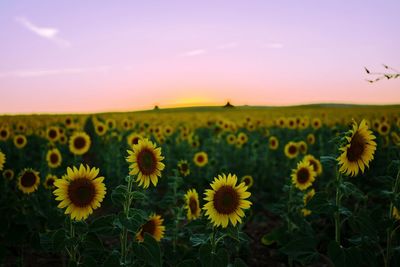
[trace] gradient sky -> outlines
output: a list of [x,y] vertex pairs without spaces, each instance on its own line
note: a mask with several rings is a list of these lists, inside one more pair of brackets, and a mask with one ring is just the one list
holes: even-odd
[[365,81],[369,77],[364,70],[364,66],[374,71],[383,71],[382,63],[400,70],[400,15],[400,1],[356,1],[330,1],[310,0],[296,1],[88,1],[58,0],[34,1],[0,0],[0,113],[79,112],[120,111],[152,108],[156,103],[161,107],[210,104],[221,105],[228,100],[237,105],[282,105],[329,102],[381,104],[400,103],[400,79],[371,84]]

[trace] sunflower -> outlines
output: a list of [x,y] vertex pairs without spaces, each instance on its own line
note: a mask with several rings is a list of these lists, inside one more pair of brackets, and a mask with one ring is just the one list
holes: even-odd
[[62,157],[60,152],[57,148],[53,148],[47,152],[46,159],[49,167],[52,168],[56,168],[60,166],[62,162]]
[[107,125],[101,122],[96,122],[94,126],[96,134],[99,136],[101,136],[105,135],[108,129],[107,130]]
[[127,139],[127,143],[130,147],[131,146],[138,144],[139,140],[143,139],[143,136],[137,133],[132,133],[128,135],[126,141]]
[[89,135],[87,133],[83,132],[76,132],[70,137],[69,144],[69,150],[75,155],[82,155],[86,153],[90,148],[91,144],[91,140]]
[[0,171],[3,170],[4,165],[6,161],[6,155],[2,152],[0,150]]
[[390,133],[390,128],[391,128],[389,124],[385,121],[381,123],[378,128],[378,131],[380,135],[384,136],[388,135],[389,131]]
[[161,161],[165,158],[161,154],[161,148],[157,148],[150,140],[146,139],[140,139],[136,145],[133,145],[133,151],[128,150],[129,155],[126,160],[132,164],[129,166],[130,170],[129,175],[136,175],[136,181],[139,182],[139,186],[143,186],[143,188],[148,188],[151,182],[155,187],[158,182],[158,177],[161,177],[161,171],[166,167]]
[[304,208],[302,208],[301,211],[303,216],[305,217],[309,216],[312,212],[311,210]]
[[285,155],[290,159],[296,158],[298,156],[299,152],[298,144],[295,142],[290,141],[290,142],[285,145],[284,150]]
[[305,207],[309,201],[313,198],[315,194],[315,190],[313,189],[309,190],[303,197],[303,201]]
[[247,187],[243,182],[236,186],[237,180],[236,175],[227,174],[229,175],[222,174],[214,178],[214,180],[211,184],[212,189],[207,189],[205,193],[206,197],[204,198],[207,202],[203,208],[206,212],[206,214],[213,224],[215,226],[221,226],[225,229],[228,225],[229,221],[236,227],[237,222],[241,223],[244,216],[243,209],[249,209],[252,203],[246,199],[250,197],[251,193],[247,191]]
[[145,233],[147,233],[151,235],[155,240],[160,241],[164,236],[165,228],[166,227],[162,225],[163,221],[162,217],[161,216],[156,214],[152,214],[148,219],[148,221],[142,225],[139,231],[136,235],[136,239],[140,242],[144,242]]
[[194,156],[193,160],[195,164],[199,167],[204,167],[208,162],[208,156],[206,152],[202,151],[203,152],[197,152]]
[[180,160],[177,165],[178,167],[178,169],[181,175],[184,177],[188,176],[190,174],[190,170],[188,161],[186,160]]
[[279,146],[279,141],[277,137],[273,136],[271,136],[268,141],[269,143],[269,148],[272,150],[276,150]]
[[295,186],[296,187],[301,190],[304,190],[311,186],[314,181],[315,181],[316,173],[313,168],[309,163],[302,161],[298,163],[297,168],[292,170],[291,179],[292,177],[292,182]]
[[188,220],[192,220],[196,219],[201,216],[200,215],[201,210],[200,207],[198,194],[196,190],[195,189],[192,189],[188,190],[184,197],[185,197],[185,207],[183,208],[187,209],[187,216]]
[[103,184],[104,177],[97,177],[99,170],[98,168],[91,168],[88,166],[84,167],[82,163],[79,168],[79,169],[74,166],[73,168],[67,167],[67,174],[60,179],[55,180],[54,185],[56,189],[52,192],[55,194],[57,201],[62,201],[58,204],[58,208],[66,208],[65,214],[70,214],[71,219],[78,220],[76,221],[84,220],[96,209],[100,207],[106,193],[106,188],[104,182]]
[[15,135],[13,139],[14,145],[19,149],[23,148],[25,147],[27,143],[27,139],[24,135],[20,134],[16,135]]
[[28,194],[29,194],[37,190],[40,183],[40,181],[39,172],[29,168],[27,168],[22,171],[19,175],[18,180],[18,187],[23,193]]
[[322,124],[321,120],[318,118],[314,118],[311,123],[313,129],[317,130],[317,129],[321,128]]
[[242,145],[248,142],[248,137],[246,133],[242,132],[240,132],[237,137],[237,143],[238,145]]
[[248,188],[251,188],[253,186],[254,182],[254,180],[252,176],[250,175],[246,175],[241,178],[241,182],[245,184]]
[[236,136],[234,134],[230,134],[228,135],[227,135],[226,139],[227,143],[231,145],[235,144],[236,140]]
[[400,220],[400,214],[399,210],[395,207],[393,207],[392,214],[393,218],[397,219],[395,220]]
[[2,175],[3,175],[4,178],[8,180],[12,180],[14,177],[14,171],[11,169],[8,169],[4,170]]
[[355,121],[353,124],[353,129],[348,132],[352,135],[345,138],[348,143],[344,145],[339,149],[342,153],[337,159],[340,167],[339,171],[344,174],[351,176],[357,176],[360,170],[363,174],[365,167],[369,167],[370,161],[374,158],[374,154],[376,149],[376,142],[372,140],[376,138],[366,125],[364,120],[362,120],[359,126]]
[[298,146],[299,150],[302,154],[306,154],[308,149],[307,143],[303,141],[299,141],[301,142],[298,142]]
[[317,159],[312,155],[306,155],[303,159],[303,161],[311,165],[316,173],[318,177],[320,175],[321,175],[323,170],[320,161]]
[[55,126],[53,126],[49,127],[46,131],[46,137],[49,141],[54,142],[58,140],[59,136],[59,128]]
[[312,145],[315,144],[315,135],[311,133],[307,135],[307,140],[308,144]]
[[108,119],[106,120],[106,124],[108,128],[109,129],[115,129],[116,127],[116,121],[113,119]]
[[1,141],[5,141],[9,138],[10,134],[10,132],[8,128],[3,126],[1,127],[0,128],[0,139]]
[[173,133],[173,127],[169,125],[165,125],[167,126],[164,126],[163,130],[163,134],[166,136],[171,136]]
[[54,183],[58,178],[57,176],[50,174],[49,173],[46,177],[45,181],[43,182],[43,186],[47,189],[53,189],[55,188]]

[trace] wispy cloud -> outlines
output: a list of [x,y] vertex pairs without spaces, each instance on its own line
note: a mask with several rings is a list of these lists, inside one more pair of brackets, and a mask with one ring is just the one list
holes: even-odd
[[15,20],[24,27],[35,34],[41,37],[49,40],[57,44],[58,45],[63,47],[67,47],[72,46],[70,42],[59,37],[58,38],[59,31],[58,29],[50,27],[40,27],[36,25],[26,18],[22,17],[16,17]]
[[280,49],[283,48],[283,44],[278,42],[271,42],[264,45],[264,46],[268,48],[276,49]]
[[26,70],[22,70],[7,72],[0,73],[0,78],[11,77],[19,77],[23,78],[36,77],[49,76],[56,75],[77,74],[89,72],[105,72],[109,70],[111,68],[108,66],[97,66],[99,67],[87,68],[76,68],[54,69],[46,69]]
[[194,50],[188,51],[182,54],[181,56],[188,57],[196,56],[201,55],[206,53],[206,50],[202,49],[198,49]]
[[225,43],[217,46],[217,49],[226,49],[233,48],[238,46],[238,43],[236,42],[228,42],[230,43]]

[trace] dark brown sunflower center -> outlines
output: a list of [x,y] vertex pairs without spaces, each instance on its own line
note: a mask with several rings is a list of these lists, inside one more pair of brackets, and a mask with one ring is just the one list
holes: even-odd
[[246,177],[243,179],[243,181],[247,187],[250,183],[251,183],[250,178]]
[[144,234],[147,233],[151,235],[154,235],[156,229],[156,225],[154,221],[155,220],[151,220],[147,221],[142,227],[141,234],[142,237],[144,237]]
[[293,154],[292,155],[297,153],[297,149],[296,146],[292,145],[290,145],[288,150],[289,154]]
[[186,172],[188,169],[188,165],[185,163],[184,162],[181,166],[181,170],[184,172]]
[[298,183],[302,184],[306,183],[309,179],[310,177],[310,173],[308,169],[306,168],[301,168],[301,169],[297,171],[297,179]]
[[70,125],[72,121],[70,120],[72,119],[67,118],[65,122],[66,122],[66,125]]
[[139,138],[140,137],[134,137],[132,140],[132,144],[138,144]]
[[152,151],[146,148],[146,149],[141,150],[138,154],[137,159],[137,163],[140,170],[143,174],[148,175],[153,174],[155,170],[157,165],[156,162],[156,157]]
[[271,146],[275,146],[276,142],[275,140],[271,140],[270,144],[271,142]]
[[386,133],[388,129],[389,128],[385,125],[381,127],[381,131],[384,133]]
[[12,173],[9,171],[7,171],[4,173],[5,177],[5,178],[10,179],[12,177]]
[[94,199],[96,194],[96,190],[94,185],[92,181],[88,179],[84,178],[78,178],[78,179],[71,181],[71,182],[68,188],[68,194],[69,198],[73,204],[79,207],[84,207],[90,204]]
[[86,144],[86,140],[84,138],[79,136],[80,137],[75,138],[74,141],[74,146],[76,149],[80,149],[84,148]]
[[56,153],[52,153],[50,156],[50,161],[53,165],[54,164],[58,163],[59,159],[58,155]]
[[204,156],[203,155],[199,155],[198,157],[197,155],[197,162],[201,163],[204,162]]
[[21,185],[24,187],[28,187],[28,188],[33,186],[36,182],[36,176],[33,172],[27,171],[29,172],[25,172],[21,178]]
[[52,187],[53,187],[55,180],[53,178],[49,178],[46,182],[47,186]]
[[364,137],[357,132],[356,132],[353,137],[350,143],[350,146],[347,151],[347,157],[350,162],[354,162],[360,160],[363,153],[365,149],[365,142]]
[[309,160],[310,165],[311,165],[316,172],[318,172],[319,169],[318,166],[317,162],[313,160]]
[[189,207],[192,214],[196,214],[197,210],[198,210],[198,206],[197,202],[195,198],[191,197],[189,203]]
[[51,139],[55,139],[57,136],[57,131],[53,129],[49,130],[49,136]]
[[99,132],[103,132],[104,128],[103,126],[98,126],[98,130]]
[[214,207],[218,213],[223,214],[230,214],[234,212],[238,208],[239,204],[239,196],[235,189],[229,186],[222,186],[222,187],[218,189],[215,193],[214,198]]
[[1,137],[5,138],[7,135],[7,131],[5,130],[1,130],[0,135]]
[[19,137],[18,139],[17,137],[17,144],[23,144],[24,141],[23,138]]

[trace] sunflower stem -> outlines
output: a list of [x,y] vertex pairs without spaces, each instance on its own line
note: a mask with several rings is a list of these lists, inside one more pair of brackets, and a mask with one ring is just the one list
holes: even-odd
[[217,243],[215,238],[217,234],[217,228],[215,227],[213,227],[212,237],[211,240],[212,254],[214,255],[216,253],[216,249]]
[[[390,265],[391,253],[391,249],[392,237],[394,233],[393,231],[392,233],[392,227],[390,224],[387,229],[387,241],[385,267],[391,266]],[[400,178],[400,169],[399,167],[396,178],[395,183],[392,189],[393,194],[396,195],[398,191],[399,182]],[[394,206],[392,201],[391,201],[389,209],[389,220],[391,221],[393,218],[393,212]]]
[[340,240],[340,236],[341,232],[340,228],[341,228],[340,216],[341,196],[341,183],[342,181],[340,172],[337,169],[336,176],[336,200],[335,198],[336,210],[334,215],[335,225],[335,240],[339,246],[341,245]]
[[[77,260],[76,254],[77,256],[76,250],[76,246],[73,244],[71,247],[70,254],[70,261],[76,264]],[[70,238],[73,239],[75,238],[75,227],[72,219],[69,220],[70,224]]]
[[[126,265],[127,254],[127,247],[128,231],[127,229],[124,225],[122,230],[121,237],[121,263],[122,265]],[[133,177],[130,177],[128,181],[127,193],[125,197],[124,210],[124,211],[126,218],[129,218],[129,212],[132,201],[131,193],[132,191],[133,181]]]

